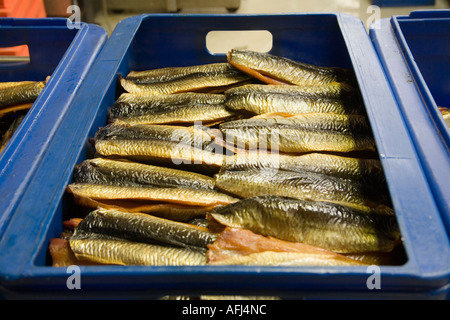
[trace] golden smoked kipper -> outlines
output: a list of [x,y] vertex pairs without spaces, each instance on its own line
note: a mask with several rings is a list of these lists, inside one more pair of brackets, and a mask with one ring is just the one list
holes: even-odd
[[203,206],[209,206],[233,203],[236,199],[226,194],[212,191],[198,189],[184,188],[147,187],[135,187],[111,185],[105,185],[82,183],[72,183],[67,187],[67,191],[71,193],[77,198],[83,199],[86,198],[101,202],[105,200],[133,200],[143,202],[162,202],[186,205]]
[[0,108],[3,108],[7,106],[20,105],[34,102],[37,98],[45,86],[46,82],[44,81],[23,81],[19,82],[6,82],[0,83]]
[[221,139],[225,139],[226,145],[239,149],[250,150],[265,148],[269,150],[277,150],[281,152],[296,153],[316,152],[320,151],[345,153],[357,151],[366,151],[373,152],[377,149],[367,120],[364,116],[354,115],[341,115],[330,113],[307,113],[289,116],[275,114],[269,117],[263,117],[257,116],[253,118],[231,121],[220,124]]
[[204,254],[200,252],[186,248],[169,247],[151,244],[112,239],[101,239],[97,238],[89,239],[78,239],[74,238],[69,240],[70,247],[78,260],[91,263],[125,265],[138,265],[157,266],[161,265],[165,266],[196,265],[206,264],[206,258]]
[[225,91],[226,100],[225,101],[226,106],[233,110],[245,110],[256,114],[273,113],[280,112],[293,114],[306,113],[322,112],[342,114],[364,114],[364,107],[352,88],[348,85],[344,83],[333,83],[319,86],[310,85],[306,86],[288,85],[274,85],[252,84],[236,87]]
[[0,82],[0,130],[1,138],[0,153],[1,153],[23,120],[37,98],[42,91],[46,84],[46,81],[19,81],[17,82]]
[[380,206],[375,208],[363,206],[344,205],[340,203],[321,201],[302,200],[290,197],[268,196],[259,196],[245,199],[230,205],[217,208],[210,214],[212,218],[229,227],[238,227],[250,230],[256,233],[277,238],[281,240],[298,242],[320,247],[329,250],[340,253],[379,252],[391,252],[400,240],[400,234],[393,210],[385,206]]
[[224,120],[230,118],[235,115],[235,112],[225,106],[225,95],[221,94],[205,94],[189,92],[185,93],[156,95],[152,93],[136,94],[123,93],[109,110],[108,117],[110,122],[117,120],[130,124],[194,124],[194,122],[201,122],[205,124]]
[[196,189],[213,190],[215,186],[214,178],[196,173],[164,167],[123,160],[118,160],[102,158],[95,158],[85,160],[74,168],[73,182],[84,183],[90,183],[110,185],[145,187],[167,187],[178,188],[182,187]]
[[291,242],[282,240],[272,237],[268,237],[257,234],[249,230],[240,228],[226,227],[219,235],[214,243],[208,245],[208,251],[207,255],[209,264],[217,264],[221,265],[236,264],[259,265],[365,265],[364,263],[333,252],[325,249],[297,242]]
[[241,153],[228,157],[222,167],[222,170],[235,171],[269,169],[279,169],[285,171],[303,172],[308,171],[317,173],[326,174],[341,178],[352,179],[365,183],[367,187],[371,186],[375,189],[386,188],[386,183],[380,159],[376,159],[349,157],[323,153],[310,153],[298,155],[288,154],[253,152]]
[[93,208],[102,207],[110,209],[118,209],[130,212],[142,212],[179,221],[186,221],[194,218],[203,217],[215,206],[221,204],[227,204],[237,200],[230,196],[219,192],[215,190],[215,180],[211,177],[186,171],[134,162],[126,160],[117,160],[101,158],[86,159],[75,167],[72,182],[66,190],[74,196],[75,203],[84,207]]
[[213,142],[211,136],[201,129],[190,127],[163,125],[131,125],[116,121],[98,130],[94,137],[95,149],[102,156],[109,157],[124,158],[137,161],[148,162],[157,161],[162,162],[179,164],[183,163],[192,164],[203,164],[220,167],[224,160],[224,155],[208,148]]
[[217,188],[223,192],[231,194],[241,199],[261,195],[274,195],[321,201],[334,201],[358,204],[383,203],[384,204],[389,203],[388,193],[382,192],[378,192],[374,190],[357,180],[341,178],[329,175],[307,171],[298,172],[273,169],[263,169],[261,170],[251,170],[233,171],[221,170],[215,177]]
[[171,221],[144,214],[122,212],[115,210],[98,209],[91,212],[83,219],[74,223],[67,223],[73,227],[73,232],[63,241],[52,239],[50,246],[50,251],[53,257],[55,266],[64,266],[75,261],[81,265],[88,264],[146,265],[197,265],[206,263],[206,245],[215,241],[215,235],[204,228],[189,224]]
[[353,72],[349,70],[335,67],[325,67],[317,66],[296,61],[287,58],[265,53],[261,53],[248,50],[237,50],[233,49],[228,53],[227,58],[230,64],[267,84],[282,84],[309,85],[325,85],[337,82],[350,82],[353,78]]
[[216,187],[242,197],[266,194],[300,197],[307,199],[343,201],[354,203],[382,203],[390,206],[390,198],[380,160],[374,159],[346,157],[322,153],[311,153],[299,155],[255,152],[247,152],[228,157],[219,172],[215,175]]
[[98,209],[89,213],[78,225],[75,229],[74,237],[78,237],[83,238],[83,235],[88,235],[94,233],[118,238],[122,238],[131,241],[137,241],[147,243],[156,243],[182,247],[187,247],[207,250],[206,246],[215,241],[216,235],[206,228],[191,224],[173,221],[168,219],[161,218],[146,214],[138,213],[130,213],[117,210]]
[[243,50],[231,50],[224,62],[189,66],[177,66],[130,72],[117,80],[124,91],[118,91],[117,100],[109,106],[105,123],[89,140],[87,158],[75,166],[66,194],[71,215],[63,223],[64,230],[59,238],[50,240],[49,249],[53,266],[82,265],[135,265],[156,266],[207,265],[213,268],[219,265],[278,266],[340,266],[397,265],[406,262],[400,232],[373,133],[353,71],[334,67],[317,66],[266,53]]
[[134,93],[150,92],[157,94],[168,94],[194,91],[209,92],[213,93],[222,92],[232,86],[247,81],[252,80],[250,76],[240,71],[227,63],[215,63],[196,66],[180,67],[173,67],[137,72],[130,72],[127,77],[120,80],[123,87],[127,92]]

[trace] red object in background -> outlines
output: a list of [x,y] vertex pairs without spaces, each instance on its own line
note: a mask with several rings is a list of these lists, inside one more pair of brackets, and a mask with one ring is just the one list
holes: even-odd
[[[0,0],[0,18],[4,17],[17,18],[43,18],[47,17],[44,2],[44,0]],[[21,46],[8,48],[0,48],[0,55],[17,56],[29,56],[28,48],[25,44]]]

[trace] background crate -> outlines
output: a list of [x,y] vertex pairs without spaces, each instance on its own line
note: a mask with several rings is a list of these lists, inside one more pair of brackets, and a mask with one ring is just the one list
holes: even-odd
[[[47,16],[46,13],[43,0],[0,0],[0,18],[4,17],[19,18],[44,18]],[[0,48],[0,56],[29,56],[29,52],[26,46],[18,47]]]
[[405,120],[411,132],[418,154],[442,215],[445,224],[450,235],[450,129],[443,119],[437,106],[450,107],[450,10],[413,11],[409,16],[395,16],[390,19],[384,19],[380,29],[371,29],[370,34],[373,39],[402,111]]
[[[120,22],[111,36],[45,150],[45,154],[0,243],[0,288],[5,298],[28,297],[55,298],[159,298],[166,295],[195,295],[202,294],[279,296],[285,298],[407,298],[444,299],[449,281],[450,249],[440,215],[395,98],[362,21],[352,16],[330,13],[275,15],[182,15],[160,14],[136,16]],[[356,74],[388,183],[408,258],[405,264],[393,266],[380,266],[382,290],[369,290],[366,283],[370,274],[366,267],[268,267],[232,266],[149,267],[139,266],[81,266],[82,290],[68,290],[66,283],[68,276],[66,268],[49,267],[48,247],[50,238],[59,237],[62,230],[62,221],[68,218],[68,200],[65,196],[65,187],[70,183],[74,166],[86,158],[88,140],[106,121],[107,110],[119,96],[117,78],[131,71],[170,66],[188,65],[226,61],[225,54],[210,54],[206,48],[206,35],[213,30],[267,30],[273,34],[273,47],[270,53],[314,64],[353,68]]]
[[405,6],[432,6],[435,4],[435,0],[373,0],[372,3],[373,5],[377,5],[381,7],[386,7]]
[[54,133],[55,127],[61,120],[75,96],[100,50],[106,41],[106,31],[99,27],[82,23],[79,29],[67,29],[66,19],[24,19],[2,18],[0,22],[0,47],[12,47],[27,44],[30,55],[30,61],[8,63],[0,62],[0,79],[5,82],[30,80],[39,81],[45,80],[47,76],[51,76],[46,86],[11,139],[8,144],[0,155],[0,237],[4,230],[15,208],[41,160],[48,142]]

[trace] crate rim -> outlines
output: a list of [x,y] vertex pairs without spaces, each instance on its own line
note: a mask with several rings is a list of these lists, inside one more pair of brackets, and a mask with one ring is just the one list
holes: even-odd
[[[450,206],[447,189],[448,183],[446,179],[450,174],[448,165],[450,160],[450,130],[441,115],[437,105],[423,76],[403,33],[401,23],[418,23],[438,21],[450,23],[450,9],[443,9],[439,10],[416,10],[407,15],[396,15],[382,20],[385,31],[370,28],[370,34],[379,53],[380,58],[383,62],[386,73],[396,94],[406,122],[413,139],[424,171],[428,179],[450,240]],[[408,84],[403,78],[398,76],[399,72],[405,73],[411,80]],[[397,61],[395,65],[389,60],[388,55],[395,55]],[[388,71],[397,68],[396,73]],[[426,128],[428,135],[422,133]],[[420,121],[415,118],[419,113]],[[432,144],[434,148],[430,149]]]

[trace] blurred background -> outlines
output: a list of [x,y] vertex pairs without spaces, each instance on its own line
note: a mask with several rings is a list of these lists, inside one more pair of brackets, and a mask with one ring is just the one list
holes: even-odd
[[[309,0],[125,0],[0,0],[0,17],[28,17],[32,18],[51,17],[70,17],[73,12],[67,8],[72,5],[77,5],[81,10],[81,21],[98,24],[106,29],[109,34],[111,33],[119,21],[130,16],[143,13],[193,13],[216,14],[235,14],[306,12],[338,12],[357,16],[364,22],[366,26],[372,22],[374,18],[383,18],[398,15],[407,14],[414,10],[427,9],[450,9],[450,0],[321,0],[317,1]],[[380,9],[371,7],[376,4]]]
[[[187,14],[191,13],[210,14],[257,14],[311,12],[338,12],[355,16],[361,19],[366,28],[378,19],[391,17],[393,15],[407,15],[413,10],[450,9],[450,0],[321,0],[317,1],[297,0],[0,0],[0,17],[29,18],[60,17],[68,18],[73,22],[75,12],[81,21],[99,25],[105,29],[109,36],[120,21],[128,17],[144,13],[174,13]],[[270,39],[266,39],[264,33],[258,34],[244,34],[237,40],[244,44],[240,49],[251,48],[255,50],[268,51],[270,47]],[[11,59],[15,61],[20,57],[26,59],[29,55],[27,46],[0,48],[0,60]],[[210,38],[208,45],[208,49],[213,52],[221,47],[231,47],[225,32]],[[76,12],[72,10],[71,6],[75,6]]]
[[[83,21],[100,25],[110,34],[118,22],[127,17],[142,13],[161,13],[165,12],[178,13],[234,14],[273,13],[304,12],[339,12],[353,15],[358,17],[368,26],[378,14],[382,18],[398,15],[409,14],[412,10],[429,9],[450,9],[450,0],[318,0],[221,0],[91,0],[44,0],[47,16],[71,16],[67,12],[67,7],[72,4],[80,6]],[[372,5],[379,5],[379,12],[375,12]]]
[[[74,21],[75,14],[82,21],[99,25],[105,29],[109,36],[120,21],[128,17],[144,13],[171,13],[228,14],[256,14],[279,13],[315,12],[338,12],[359,17],[367,28],[378,19],[388,18],[394,15],[407,15],[413,10],[450,9],[450,0],[322,0],[318,1],[304,0],[0,0],[0,17],[27,18],[62,17]],[[270,51],[271,39],[264,33],[244,33],[236,40],[244,45],[239,48],[263,51]],[[9,59],[16,61],[21,57],[26,60],[29,55],[27,45],[7,48],[0,48],[0,60],[5,61]],[[225,33],[212,36],[208,43],[208,49],[213,52],[219,52],[224,47],[228,48],[232,45],[227,42],[230,37]],[[238,46],[234,42],[233,47]]]

